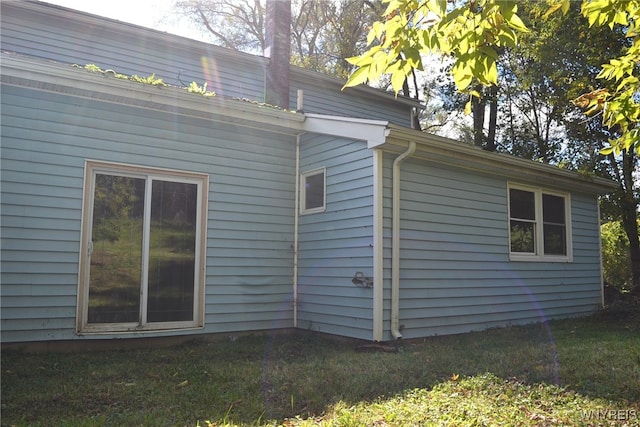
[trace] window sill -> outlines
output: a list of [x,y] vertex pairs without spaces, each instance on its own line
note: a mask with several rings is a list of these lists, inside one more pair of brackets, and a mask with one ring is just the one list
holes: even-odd
[[326,211],[326,207],[323,206],[318,208],[302,210],[300,211],[300,215],[306,215],[310,214],[321,213]]
[[77,335],[104,335],[125,334],[129,334],[133,335],[138,334],[186,331],[190,330],[203,329],[205,325],[199,325],[193,322],[186,323],[176,322],[168,322],[164,324],[152,327],[140,327],[133,324],[129,327],[118,324],[110,324],[85,326],[76,332]]
[[537,262],[560,263],[569,263],[573,262],[573,258],[570,256],[544,256],[529,254],[519,254],[509,253],[509,260],[513,262]]

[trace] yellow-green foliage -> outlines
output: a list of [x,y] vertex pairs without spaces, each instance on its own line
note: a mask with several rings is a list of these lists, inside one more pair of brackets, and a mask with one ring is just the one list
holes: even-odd
[[129,79],[129,80],[145,84],[147,84],[155,86],[167,86],[167,84],[163,82],[164,81],[160,78],[156,78],[156,77],[155,73],[154,73],[147,77],[141,77],[137,75],[132,75]]
[[[632,281],[631,262],[629,248],[629,242],[624,230],[620,221],[612,221],[601,225],[603,273],[604,279],[607,284],[616,288],[622,291],[629,291],[632,287]],[[638,226],[640,230],[640,220],[638,220]]]
[[215,92],[209,91],[207,91],[207,82],[204,82],[202,86],[199,85],[195,82],[191,82],[189,86],[188,88],[187,86],[187,91],[191,93],[195,93],[207,97],[216,96]]
[[[98,73],[107,76],[111,76],[116,78],[154,86],[162,87],[169,86],[168,84],[164,82],[162,78],[157,78],[155,72],[149,76],[143,77],[136,75],[127,76],[110,69],[104,70],[94,64],[87,64],[83,67],[74,63],[73,67],[80,68],[93,73]],[[215,92],[207,90],[207,85],[206,81],[202,86],[193,81],[189,86],[185,88],[189,93],[193,93],[208,97],[216,96]]]
[[[369,49],[360,56],[346,59],[356,67],[344,87],[378,80],[381,75],[390,75],[392,88],[397,94],[414,69],[423,70],[422,57],[435,52],[454,59],[451,73],[458,90],[471,96],[480,96],[474,89],[474,82],[489,86],[497,84],[498,74],[498,50],[517,46],[517,34],[529,31],[518,15],[517,1],[493,0],[468,0],[451,2],[446,0],[383,0],[388,6],[380,21],[373,23],[368,38]],[[615,85],[614,89],[598,88],[575,99],[576,105],[586,109],[588,114],[601,116],[604,125],[613,131],[614,136],[602,153],[619,153],[625,149],[640,156],[640,102],[637,95],[640,89],[640,0],[582,0],[582,13],[591,25],[606,25],[613,30],[619,30],[628,39],[629,47],[621,57],[611,59],[608,64],[603,64],[598,78]],[[568,13],[571,0],[549,0],[550,7],[543,19],[558,10]],[[471,100],[464,110],[471,113]]]

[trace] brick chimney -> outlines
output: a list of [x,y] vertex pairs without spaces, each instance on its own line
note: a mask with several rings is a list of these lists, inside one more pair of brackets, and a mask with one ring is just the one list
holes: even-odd
[[268,65],[266,72],[265,87],[265,102],[285,109],[289,109],[289,73],[291,45],[291,36],[290,32],[291,22],[291,0],[266,0],[265,49],[264,56],[270,59]]

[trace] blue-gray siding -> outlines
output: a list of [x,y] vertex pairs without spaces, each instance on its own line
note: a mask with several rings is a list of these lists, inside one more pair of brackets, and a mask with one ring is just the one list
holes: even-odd
[[89,159],[208,173],[210,182],[208,224],[205,328],[194,332],[242,331],[292,326],[292,261],[295,151],[292,137],[219,124],[196,118],[25,88],[3,85],[1,138],[2,222],[2,342],[79,338],[75,334],[76,306],[84,160]]
[[[403,335],[407,338],[456,333],[493,327],[546,320],[552,318],[581,315],[593,312],[600,304],[600,270],[597,201],[595,196],[571,194],[571,205],[574,262],[566,263],[544,262],[515,262],[509,260],[507,198],[507,181],[502,178],[476,174],[412,159],[402,164],[401,199],[401,232],[400,323]],[[385,155],[385,166],[385,325],[390,323],[391,211],[391,164],[393,156]]]
[[327,196],[326,212],[304,215],[300,216],[299,237],[298,318],[298,327],[307,329],[365,339],[372,339],[372,289],[357,288],[351,280],[358,271],[369,277],[373,275],[372,226],[373,199],[372,180],[372,156],[364,142],[321,136],[316,136],[302,141],[300,152],[300,168],[302,173],[326,166]]
[[[256,101],[264,101],[266,58],[238,52],[197,41],[117,21],[101,18],[51,5],[23,4],[19,2],[1,2],[0,25],[2,50],[9,51],[67,64],[94,64],[103,69],[111,69],[124,74],[146,76],[154,73],[168,83],[177,86],[188,86],[193,80],[199,84],[207,82],[209,90],[213,90],[220,96],[246,98]],[[410,126],[410,105],[396,101],[392,95],[368,88],[353,88],[341,92],[342,81],[304,70],[291,67],[290,106],[295,109],[297,88],[305,92],[305,112],[385,120],[389,120],[401,125]]]

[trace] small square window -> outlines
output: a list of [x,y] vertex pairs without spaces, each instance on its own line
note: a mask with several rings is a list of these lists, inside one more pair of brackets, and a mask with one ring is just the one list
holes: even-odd
[[320,169],[304,173],[301,176],[301,189],[300,193],[301,209],[301,214],[307,214],[321,212],[326,209],[326,169]]

